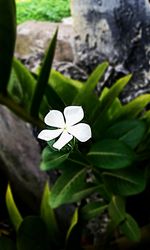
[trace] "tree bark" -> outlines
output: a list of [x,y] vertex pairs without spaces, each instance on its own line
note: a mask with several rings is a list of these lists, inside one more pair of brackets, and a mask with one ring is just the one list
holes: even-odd
[[89,74],[95,66],[105,60],[109,60],[111,72],[117,78],[129,72],[133,73],[133,77],[130,85],[127,87],[124,95],[127,101],[130,98],[137,96],[142,93],[150,92],[150,69],[149,65],[150,57],[150,2],[147,0],[111,0],[107,1],[103,0],[71,0],[71,6],[74,23],[75,41],[75,47],[76,63],[87,70]]

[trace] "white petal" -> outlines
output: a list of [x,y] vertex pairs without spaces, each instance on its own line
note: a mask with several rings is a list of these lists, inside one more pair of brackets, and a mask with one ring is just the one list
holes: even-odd
[[67,133],[68,132],[63,132],[59,139],[53,144],[53,147],[59,150],[63,147],[70,141],[72,140],[73,136]]
[[47,125],[58,128],[64,128],[65,124],[63,115],[60,111],[56,110],[51,110],[45,117],[44,121]]
[[43,130],[39,133],[38,138],[46,141],[49,141],[56,138],[62,133],[63,129],[57,129],[55,130]]
[[71,126],[79,122],[83,119],[84,115],[84,114],[83,110],[81,106],[69,106],[64,109],[64,114],[66,121],[67,126]]
[[69,128],[68,127],[68,132],[78,139],[79,141],[84,142],[90,139],[92,135],[91,133],[91,129],[89,125],[84,123],[80,123],[78,124],[73,126]]

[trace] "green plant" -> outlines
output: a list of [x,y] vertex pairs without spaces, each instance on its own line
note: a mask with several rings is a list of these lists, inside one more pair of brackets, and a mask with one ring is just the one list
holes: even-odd
[[70,228],[68,228],[68,232],[64,233],[64,238],[62,237],[62,233],[58,227],[57,217],[56,219],[55,211],[51,209],[49,202],[49,198],[50,194],[49,186],[50,185],[46,184],[44,190],[42,198],[41,205],[40,214],[35,216],[28,216],[23,218],[18,209],[15,203],[10,186],[8,184],[6,195],[6,204],[9,216],[16,233],[16,240],[12,241],[6,237],[0,237],[0,246],[8,250],[15,249],[20,250],[31,249],[48,250],[52,248],[55,249],[59,249],[63,247],[67,244],[67,239],[69,239],[71,233],[74,227],[74,219],[71,223]]
[[[104,88],[99,97],[94,91],[95,88],[108,66],[107,61],[97,66],[85,83],[73,80],[66,77],[56,71],[51,69],[56,44],[57,34],[57,30],[48,48],[43,65],[35,78],[17,59],[14,59],[11,76],[8,82],[9,74],[10,74],[15,37],[15,32],[12,32],[14,38],[9,41],[11,50],[7,55],[8,48],[2,42],[0,48],[3,48],[3,52],[9,62],[5,67],[7,74],[6,79],[5,72],[1,71],[0,80],[0,103],[5,105],[23,119],[42,130],[46,127],[43,121],[46,114],[51,110],[56,110],[63,111],[66,106],[82,106],[85,113],[85,121],[90,125],[92,133],[92,138],[83,144],[75,140],[70,141],[70,144],[57,150],[53,146],[53,141],[48,141],[48,145],[43,151],[42,155],[41,170],[48,170],[58,169],[61,174],[56,181],[49,194],[48,187],[45,189],[40,218],[28,218],[24,221],[13,201],[9,188],[6,201],[9,214],[17,232],[17,249],[21,250],[25,248],[24,241],[31,249],[36,248],[35,244],[26,238],[26,233],[35,229],[32,239],[36,239],[41,233],[41,238],[39,237],[38,245],[46,249],[48,248],[47,240],[54,239],[54,235],[59,235],[58,231],[57,220],[54,213],[55,209],[64,204],[73,203],[78,204],[73,217],[72,223],[68,232],[66,232],[67,243],[62,246],[69,250],[68,246],[74,248],[71,239],[78,237],[78,244],[82,234],[82,230],[91,218],[99,216],[105,211],[109,218],[104,245],[112,243],[112,235],[115,236],[114,232],[119,231],[119,236],[123,234],[129,239],[136,242],[140,241],[141,231],[136,221],[126,208],[126,203],[129,198],[149,190],[149,156],[150,134],[150,112],[145,109],[150,101],[150,94],[145,94],[138,97],[126,104],[122,104],[119,98],[120,94],[128,83],[132,75],[128,75],[118,80],[109,88]],[[11,31],[15,31],[15,26],[14,19],[15,15],[14,8],[11,8],[10,15],[12,19],[8,19],[6,24],[11,27]],[[86,198],[96,193],[103,198],[102,202],[92,200],[92,196],[88,203]],[[13,245],[4,238],[0,243],[10,249],[15,249],[14,243]],[[10,10],[10,4],[14,2],[9,0],[9,4],[5,6]],[[3,28],[2,33],[6,39],[7,34],[4,29]],[[4,66],[2,61],[0,61],[0,68]],[[38,228],[42,228],[44,235]],[[4,21],[3,14],[0,18]],[[52,241],[51,244],[57,246]],[[52,223],[48,223],[51,219]]]
[[45,0],[40,1],[36,0],[31,0],[33,1],[18,1],[16,5],[17,7],[17,23],[21,23],[26,21],[29,20],[51,21],[53,21],[58,22],[62,20],[62,18],[70,16],[69,0],[56,0],[58,1],[50,0],[51,1]]
[[[41,169],[46,170],[59,169],[63,172],[54,185],[51,190],[50,203],[52,208],[56,208],[67,203],[80,202],[94,193],[98,193],[103,199],[103,203],[92,201],[84,206],[79,206],[80,216],[80,220],[87,221],[92,218],[98,216],[104,211],[109,214],[110,221],[108,225],[108,236],[117,229],[124,234],[131,240],[136,241],[140,241],[140,228],[135,220],[126,210],[126,201],[128,197],[136,195],[144,191],[148,185],[149,151],[149,126],[149,111],[145,111],[144,109],[150,101],[150,95],[146,94],[136,98],[127,104],[122,105],[118,97],[121,92],[131,78],[131,74],[118,80],[110,89],[104,88],[99,98],[92,93],[99,79],[107,67],[107,63],[104,63],[96,68],[85,84],[83,84],[74,97],[72,102],[66,104],[75,105],[81,105],[85,111],[86,118],[92,129],[92,139],[83,145],[80,143],[71,144],[71,147],[64,147],[57,152],[50,142],[43,152],[42,157]],[[90,184],[87,180],[88,173],[90,173]],[[61,98],[65,101],[61,92]],[[51,76],[50,81],[54,77]],[[106,242],[108,242],[108,238],[106,238]]]
[[[66,146],[58,151],[52,147],[53,141],[48,141],[47,147],[43,150],[41,166],[41,170],[50,170],[57,169],[61,170],[61,175],[51,189],[51,194],[49,197],[49,203],[52,209],[68,203],[81,202],[81,204],[78,209],[78,218],[76,221],[76,226],[80,223],[85,226],[86,222],[94,217],[100,216],[102,212],[108,213],[110,220],[108,226],[106,243],[116,229],[123,233],[131,240],[136,241],[140,241],[140,228],[135,220],[126,210],[126,201],[129,196],[133,196],[145,191],[149,182],[149,152],[149,112],[144,109],[150,101],[150,95],[146,94],[136,98],[127,104],[123,105],[118,97],[121,92],[131,78],[131,74],[120,79],[110,88],[104,88],[99,97],[93,91],[99,80],[103,75],[109,63],[105,62],[99,65],[89,77],[86,83],[83,83],[69,79],[52,69],[48,83],[44,80],[39,84],[35,83],[34,95],[40,94],[42,96],[36,99],[36,105],[34,105],[34,97],[30,105],[28,99],[25,105],[26,109],[33,110],[28,121],[32,121],[34,125],[44,128],[41,122],[36,123],[47,114],[50,109],[63,110],[65,106],[71,105],[82,106],[85,112],[85,119],[91,127],[92,131],[92,138],[87,143],[83,144],[73,141],[70,146]],[[15,59],[14,69],[16,76],[19,80],[18,82],[19,90],[23,88],[27,78],[31,74]],[[96,201],[92,201],[83,206],[81,201],[95,193],[99,194],[103,198],[103,202]],[[20,105],[22,98],[18,95],[16,97]],[[86,181],[88,173],[90,173],[90,183]],[[45,71],[46,63],[41,70],[48,73],[49,69]],[[19,72],[24,75],[22,83]],[[41,75],[38,79],[44,79]],[[44,89],[41,90],[41,83]],[[11,87],[11,95],[13,89]]]

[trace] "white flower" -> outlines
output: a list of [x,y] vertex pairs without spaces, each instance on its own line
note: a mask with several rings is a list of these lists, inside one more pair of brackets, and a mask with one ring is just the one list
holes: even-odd
[[91,137],[91,129],[89,125],[84,123],[79,123],[83,118],[84,117],[84,113],[82,107],[78,106],[69,106],[64,109],[64,116],[60,111],[56,110],[51,110],[45,117],[44,121],[47,125],[52,127],[57,128],[52,130],[48,129],[43,130],[39,133],[38,138],[43,139],[41,140],[49,141],[58,137],[60,138],[53,144],[53,147],[59,150],[63,147],[70,141],[74,138],[73,137],[77,138],[79,141],[84,142],[90,139]]

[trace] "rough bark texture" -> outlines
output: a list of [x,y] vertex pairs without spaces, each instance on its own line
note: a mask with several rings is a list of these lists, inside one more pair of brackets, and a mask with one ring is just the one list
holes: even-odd
[[43,191],[43,187],[47,179],[47,175],[39,170],[40,156],[40,149],[38,144],[32,133],[31,126],[28,124],[22,121],[8,110],[8,109],[0,105],[0,178],[5,176],[7,180],[11,183],[13,189],[20,201],[24,202],[27,206],[33,209],[33,210],[38,208],[40,203],[41,197]]
[[72,13],[74,22],[75,40],[76,62],[90,72],[96,65],[104,60],[109,60],[111,67],[111,72],[118,76],[130,72],[134,73],[133,79],[129,87],[126,88],[125,97],[127,99],[145,92],[150,92],[150,72],[149,68],[150,54],[150,2],[147,0],[111,0],[107,1],[103,0],[72,0],[71,3]]

